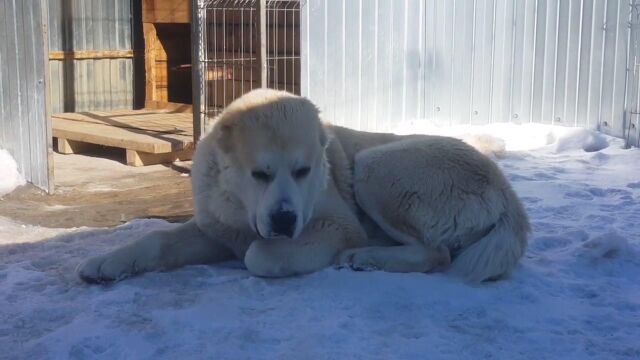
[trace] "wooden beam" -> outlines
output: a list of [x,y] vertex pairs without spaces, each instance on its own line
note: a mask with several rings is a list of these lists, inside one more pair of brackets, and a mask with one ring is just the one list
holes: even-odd
[[132,166],[142,166],[174,162],[180,160],[180,161],[191,160],[193,153],[193,149],[188,149],[174,152],[154,154],[126,149],[126,157],[127,165]]
[[57,138],[57,152],[64,154],[77,154],[85,152],[90,149],[96,146],[96,145],[88,143],[65,139],[66,138]]
[[138,54],[133,50],[83,50],[81,51],[55,51],[49,52],[49,60],[62,60],[69,59],[73,60],[96,59],[108,59],[131,58],[135,57]]
[[142,21],[148,23],[190,23],[191,0],[143,0],[143,10]]
[[158,46],[159,41],[157,35],[156,29],[154,25],[149,23],[143,23],[143,27],[145,50],[144,48],[145,56],[145,71],[146,77],[145,81],[146,85],[145,92],[146,96],[145,99],[145,103],[149,101],[157,100],[156,89],[156,46]]
[[173,113],[192,113],[192,105],[188,104],[160,101],[150,100],[145,102],[145,109],[161,110],[165,110],[170,111]]

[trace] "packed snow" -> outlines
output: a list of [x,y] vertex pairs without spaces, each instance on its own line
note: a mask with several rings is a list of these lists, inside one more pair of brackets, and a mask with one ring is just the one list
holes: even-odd
[[18,168],[16,163],[14,159],[8,151],[0,148],[0,197],[1,197],[13,191],[17,187],[25,184],[25,181],[22,175],[18,172]]
[[0,358],[142,359],[149,358],[272,359],[438,359],[483,358],[512,359],[639,359],[640,351],[640,149],[622,149],[623,141],[590,131],[535,125],[493,125],[452,129],[417,129],[426,133],[442,133],[492,145],[501,156],[496,157],[528,210],[534,228],[527,253],[509,279],[471,287],[443,274],[396,274],[329,269],[310,275],[286,279],[263,279],[250,276],[238,261],[214,266],[193,266],[166,273],[150,273],[109,286],[83,285],[72,272],[79,261],[139,238],[149,231],[176,226],[159,220],[137,220],[113,229],[46,229],[20,225],[4,219],[0,225]]

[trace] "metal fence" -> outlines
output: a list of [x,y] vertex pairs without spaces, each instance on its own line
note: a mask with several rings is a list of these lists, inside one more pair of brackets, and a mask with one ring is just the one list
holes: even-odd
[[194,13],[197,49],[195,53],[197,76],[193,83],[200,84],[200,103],[194,101],[194,113],[200,108],[200,114],[195,115],[204,125],[233,100],[254,88],[265,87],[280,89],[300,94],[300,50],[299,46],[300,2],[288,0],[200,0]]
[[[134,82],[133,21],[132,10],[140,7],[139,2],[130,0],[48,0],[50,33],[49,40],[50,53],[51,100],[53,113],[94,110],[131,109],[134,105]],[[121,50],[120,55],[114,56],[112,51],[107,56],[107,50]],[[98,51],[104,51],[102,55]]]
[[48,109],[48,83],[46,53],[46,22],[47,2],[43,0],[0,0],[0,65],[0,147],[8,150],[17,162],[19,171],[26,179],[35,185],[46,190],[52,190],[53,185],[50,181],[51,168],[51,132]]
[[309,0],[302,10],[302,93],[318,103],[329,121],[356,128],[376,131],[393,128],[399,121],[424,121],[439,125],[464,124],[484,124],[494,122],[532,122],[594,128],[617,137],[629,137],[629,93],[633,72],[628,71],[633,60],[631,51],[639,39],[629,28],[638,21],[633,19],[632,12],[637,10],[636,0],[526,0],[518,1],[496,0],[353,0],[339,1]]

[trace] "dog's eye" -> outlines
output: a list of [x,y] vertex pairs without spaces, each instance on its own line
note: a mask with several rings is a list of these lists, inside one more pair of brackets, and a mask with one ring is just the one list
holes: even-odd
[[270,182],[272,178],[270,174],[269,174],[264,171],[258,170],[256,170],[251,172],[251,174],[254,179],[263,182]]
[[298,169],[293,172],[293,174],[294,178],[299,179],[301,179],[305,177],[309,174],[310,170],[310,167],[306,166]]

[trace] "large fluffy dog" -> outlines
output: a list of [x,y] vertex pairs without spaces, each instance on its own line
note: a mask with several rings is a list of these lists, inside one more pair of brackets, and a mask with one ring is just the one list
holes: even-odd
[[110,253],[87,260],[78,267],[79,276],[87,282],[113,281],[144,271],[166,270],[190,264],[211,263],[235,258],[243,259],[249,271],[257,276],[280,277],[312,272],[333,264],[359,269],[376,269],[395,272],[426,272],[441,268],[472,282],[497,278],[509,272],[525,251],[529,229],[527,215],[507,180],[493,161],[458,139],[433,136],[404,136],[363,132],[322,124],[316,107],[306,99],[275,90],[254,90],[227,107],[197,147],[192,172],[195,215],[192,220],[172,230],[152,232],[138,241]]

